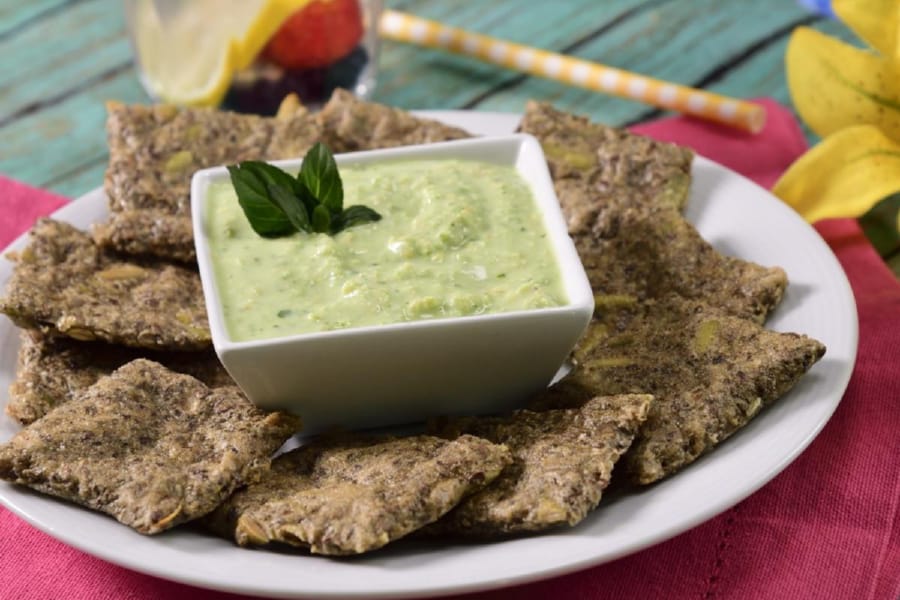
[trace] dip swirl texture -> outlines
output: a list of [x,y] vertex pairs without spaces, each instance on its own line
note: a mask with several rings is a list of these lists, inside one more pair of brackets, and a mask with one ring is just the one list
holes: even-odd
[[216,281],[230,338],[238,342],[296,334],[436,318],[476,315],[562,305],[566,303],[559,267],[530,188],[512,167],[462,160],[407,160],[384,163],[340,167],[346,205],[365,204],[382,214],[383,220],[343,231],[335,235],[298,233],[284,238],[264,239],[252,230],[229,183],[213,184],[208,191],[208,234]]

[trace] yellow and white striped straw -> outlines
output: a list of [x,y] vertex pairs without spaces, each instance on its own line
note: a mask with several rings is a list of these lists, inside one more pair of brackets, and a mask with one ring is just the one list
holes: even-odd
[[514,43],[471,32],[393,10],[385,10],[379,22],[379,33],[384,38],[452,52],[477,58],[490,63],[584,88],[638,101],[757,133],[762,129],[766,118],[765,110],[762,106],[697,89],[664,81],[596,63]]

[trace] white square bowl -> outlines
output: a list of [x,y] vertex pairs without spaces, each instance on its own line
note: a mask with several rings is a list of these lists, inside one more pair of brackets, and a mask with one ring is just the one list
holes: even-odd
[[[215,351],[231,376],[254,403],[267,409],[284,409],[302,416],[306,431],[313,432],[331,427],[366,428],[417,422],[432,416],[501,413],[521,406],[527,398],[548,385],[591,320],[594,303],[588,280],[568,233],[539,143],[531,136],[521,134],[336,155],[338,166],[401,160],[432,159],[464,159],[514,167],[531,188],[558,265],[568,303],[563,306],[453,318],[444,318],[303,334],[251,341],[232,341],[227,330],[211,259],[207,231],[207,191],[211,183],[229,180],[225,167],[197,171],[192,180],[192,216],[197,255]],[[296,173],[302,159],[273,163]]]

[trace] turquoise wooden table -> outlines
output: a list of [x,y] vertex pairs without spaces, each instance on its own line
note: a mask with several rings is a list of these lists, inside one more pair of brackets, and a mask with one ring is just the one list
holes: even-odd
[[[789,32],[802,23],[845,39],[851,36],[843,25],[811,13],[792,0],[562,0],[494,0],[490,2],[435,0],[387,0],[386,6],[469,29],[738,97],[770,96],[788,104],[782,59]],[[103,101],[146,102],[150,99],[139,85],[125,29],[121,0],[0,0],[0,173],[74,197],[100,185],[106,160]],[[582,113],[611,124],[624,125],[656,116],[658,112],[645,105],[526,76],[461,57],[385,41],[380,58],[380,78],[373,100],[407,108],[467,109],[520,112],[528,98],[548,99],[562,108]]]

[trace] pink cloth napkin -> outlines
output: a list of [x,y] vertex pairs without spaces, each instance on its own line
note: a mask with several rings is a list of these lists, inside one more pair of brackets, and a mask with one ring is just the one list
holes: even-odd
[[[547,598],[614,599],[827,599],[893,600],[900,597],[900,315],[900,285],[873,250],[853,219],[820,222],[816,227],[832,247],[851,280],[860,316],[860,344],[856,367],[848,389],[833,418],[809,448],[779,476],[755,494],[725,513],[671,540],[615,562],[547,581],[471,595],[472,600],[541,599]],[[128,599],[223,600],[237,596],[193,588],[125,570],[65,546],[0,508],[0,598],[98,600]],[[772,101],[762,100],[769,112],[768,126],[759,136],[750,136],[687,118],[668,119],[635,127],[642,134],[682,143],[768,187],[806,145],[790,112]],[[28,228],[36,217],[60,206],[61,198],[0,177],[0,247]]]
[[67,202],[66,198],[45,190],[37,190],[24,184],[0,176],[0,249],[6,248],[15,238],[30,228],[39,217],[46,215],[61,207]]

